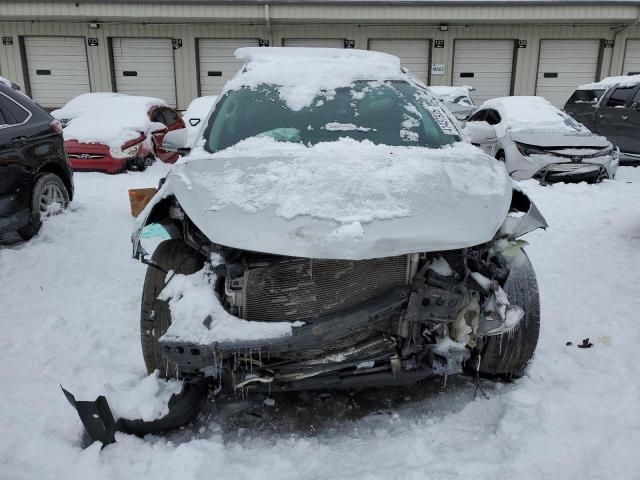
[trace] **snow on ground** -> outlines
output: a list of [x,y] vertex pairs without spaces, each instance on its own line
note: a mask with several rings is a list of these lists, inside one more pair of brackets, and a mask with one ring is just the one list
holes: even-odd
[[[145,268],[130,258],[129,236],[134,222],[129,215],[127,188],[153,186],[168,167],[156,164],[145,172],[113,176],[91,173],[76,174],[77,195],[72,211],[46,221],[41,234],[31,242],[0,246],[0,270],[3,280],[0,292],[0,349],[2,397],[0,408],[0,479],[190,479],[194,478],[277,479],[485,479],[508,478],[541,479],[637,479],[640,463],[636,450],[640,440],[640,375],[637,368],[640,244],[640,169],[622,167],[616,180],[593,186],[584,184],[541,187],[530,181],[523,184],[547,218],[550,229],[530,234],[528,252],[538,272],[542,302],[542,328],[538,352],[525,377],[512,385],[482,383],[489,398],[475,397],[470,381],[450,379],[444,391],[439,381],[401,390],[384,390],[354,395],[333,395],[336,401],[314,394],[274,397],[265,401],[256,424],[225,421],[224,412],[202,420],[194,429],[162,437],[137,438],[119,434],[117,443],[101,450],[98,444],[82,449],[82,425],[58,388],[60,383],[85,400],[125,385],[142,384],[145,374],[138,338],[139,302]],[[589,350],[575,347],[586,336],[594,345]]]

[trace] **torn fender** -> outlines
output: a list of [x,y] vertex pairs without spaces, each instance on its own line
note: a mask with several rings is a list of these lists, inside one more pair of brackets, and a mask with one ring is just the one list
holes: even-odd
[[498,232],[497,238],[506,238],[509,240],[513,240],[539,228],[546,229],[548,225],[545,219],[528,195],[514,185],[511,203],[507,217]]

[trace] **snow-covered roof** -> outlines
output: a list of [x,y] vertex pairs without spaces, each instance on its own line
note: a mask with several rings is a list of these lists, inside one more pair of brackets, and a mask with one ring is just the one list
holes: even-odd
[[125,94],[110,92],[95,92],[91,93],[87,93],[76,96],[68,102],[61,108],[52,111],[51,115],[58,120],[65,119],[74,119],[84,111],[93,108],[97,104],[99,105],[103,100],[119,96],[126,96]]
[[141,133],[146,134],[156,127],[164,126],[150,121],[148,113],[151,108],[157,106],[166,106],[166,101],[156,98],[124,95],[96,101],[90,108],[85,110],[72,120],[63,131],[65,140],[75,140],[82,143],[99,143],[118,148],[128,141],[137,138]]
[[597,90],[601,89],[605,90],[615,86],[632,87],[640,83],[640,75],[631,75],[627,76],[620,76],[608,77],[600,81],[582,85],[578,86],[578,90]]
[[277,47],[267,48],[252,47],[237,49],[236,57],[246,62],[244,69],[227,83],[223,92],[244,87],[254,88],[261,84],[271,84],[279,86],[280,96],[292,110],[298,110],[311,104],[314,98],[324,92],[330,92],[336,88],[347,87],[359,80],[383,81],[388,80],[409,80],[410,77],[401,71],[400,61],[397,57],[379,52],[351,49]]
[[585,127],[554,106],[545,98],[537,96],[512,96],[510,97],[501,97],[488,100],[481,105],[480,109],[488,108],[497,110],[501,117],[502,124],[514,131],[520,130],[527,131],[542,131],[565,132],[588,131]]

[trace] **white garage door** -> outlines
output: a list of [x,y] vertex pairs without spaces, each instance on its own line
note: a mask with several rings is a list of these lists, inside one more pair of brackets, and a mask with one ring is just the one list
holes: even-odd
[[626,45],[624,62],[623,71],[623,75],[631,75],[640,74],[640,40],[636,39],[628,39]]
[[176,95],[174,61],[174,57],[171,39],[149,38],[113,38],[112,42],[116,87],[118,92],[134,95],[149,96],[160,98],[172,105],[176,105]]
[[236,59],[234,53],[236,49],[244,47],[254,47],[258,46],[258,39],[200,39],[198,43],[200,82],[200,95],[218,95],[227,81],[238,72],[244,61]]
[[429,57],[429,40],[408,40],[396,39],[390,40],[374,39],[370,39],[368,46],[369,50],[374,50],[394,55],[400,58],[402,66],[408,68],[410,72],[423,82],[427,83],[428,79]]
[[309,47],[332,48],[344,48],[344,39],[313,39],[309,38],[299,39],[289,38],[283,40],[283,46],[288,47]]
[[577,86],[592,82],[596,79],[600,46],[600,40],[541,40],[536,89],[536,95],[544,97],[556,106],[562,108]]
[[456,40],[454,45],[453,86],[471,85],[476,89],[471,96],[478,104],[491,98],[511,95],[513,61],[515,44],[513,40]]
[[24,37],[24,43],[31,97],[42,106],[46,108],[61,107],[68,101],[78,95],[89,92],[90,88],[85,41],[83,37]]

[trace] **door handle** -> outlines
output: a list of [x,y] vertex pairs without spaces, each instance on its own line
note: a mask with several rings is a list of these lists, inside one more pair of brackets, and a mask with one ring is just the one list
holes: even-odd
[[630,117],[628,115],[622,115],[622,120],[626,120]]
[[600,118],[600,119],[604,117],[604,114],[600,113],[599,115],[598,113],[598,118]]

